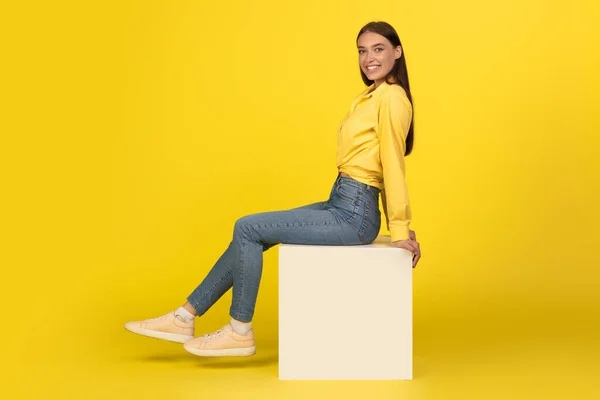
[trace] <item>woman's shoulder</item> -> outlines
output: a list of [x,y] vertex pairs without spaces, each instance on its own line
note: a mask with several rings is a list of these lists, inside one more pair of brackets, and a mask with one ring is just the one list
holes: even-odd
[[397,102],[399,101],[405,104],[408,108],[412,108],[412,104],[410,101],[404,88],[398,84],[390,84],[385,82],[381,84],[385,86],[385,90],[382,91],[380,96],[382,101],[388,101]]

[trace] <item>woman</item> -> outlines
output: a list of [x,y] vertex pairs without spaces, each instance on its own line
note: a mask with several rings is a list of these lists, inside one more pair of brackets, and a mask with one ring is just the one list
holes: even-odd
[[[378,235],[380,228],[379,194],[381,193],[384,210],[393,245],[413,252],[413,269],[420,258],[420,249],[414,233],[409,228],[411,214],[405,179],[405,156],[411,152],[413,141],[413,110],[405,59],[400,41],[394,28],[385,22],[371,22],[361,29],[357,38],[357,45],[362,79],[368,87],[354,100],[338,132],[337,162],[339,173],[334,183],[328,200],[289,210],[252,214],[239,219],[235,224],[232,241],[203,281],[188,297],[182,307],[163,316],[149,320],[129,322],[125,325],[126,329],[142,335],[183,343],[186,351],[199,356],[247,356],[255,354],[254,332],[251,325],[262,272],[263,252],[279,243],[323,245],[360,245],[372,243]],[[194,317],[203,315],[232,286],[234,291],[230,310],[231,322],[216,332],[194,338]]]

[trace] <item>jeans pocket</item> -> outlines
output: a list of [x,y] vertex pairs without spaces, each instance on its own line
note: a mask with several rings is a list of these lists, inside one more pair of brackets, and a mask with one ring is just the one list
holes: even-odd
[[351,204],[355,204],[357,200],[358,194],[358,188],[351,185],[343,184],[338,184],[335,188],[336,193],[342,200]]

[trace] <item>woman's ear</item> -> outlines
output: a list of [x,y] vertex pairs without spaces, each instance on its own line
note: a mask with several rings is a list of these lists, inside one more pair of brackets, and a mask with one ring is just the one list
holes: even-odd
[[395,59],[399,59],[400,58],[402,54],[402,50],[401,46],[397,46],[395,49]]

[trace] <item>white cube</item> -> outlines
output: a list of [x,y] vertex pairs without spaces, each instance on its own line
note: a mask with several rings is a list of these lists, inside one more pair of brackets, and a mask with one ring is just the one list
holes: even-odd
[[279,249],[279,380],[364,380],[412,380],[412,255],[409,251],[391,246],[389,236],[380,236],[373,244],[353,246],[297,245],[282,244]]

